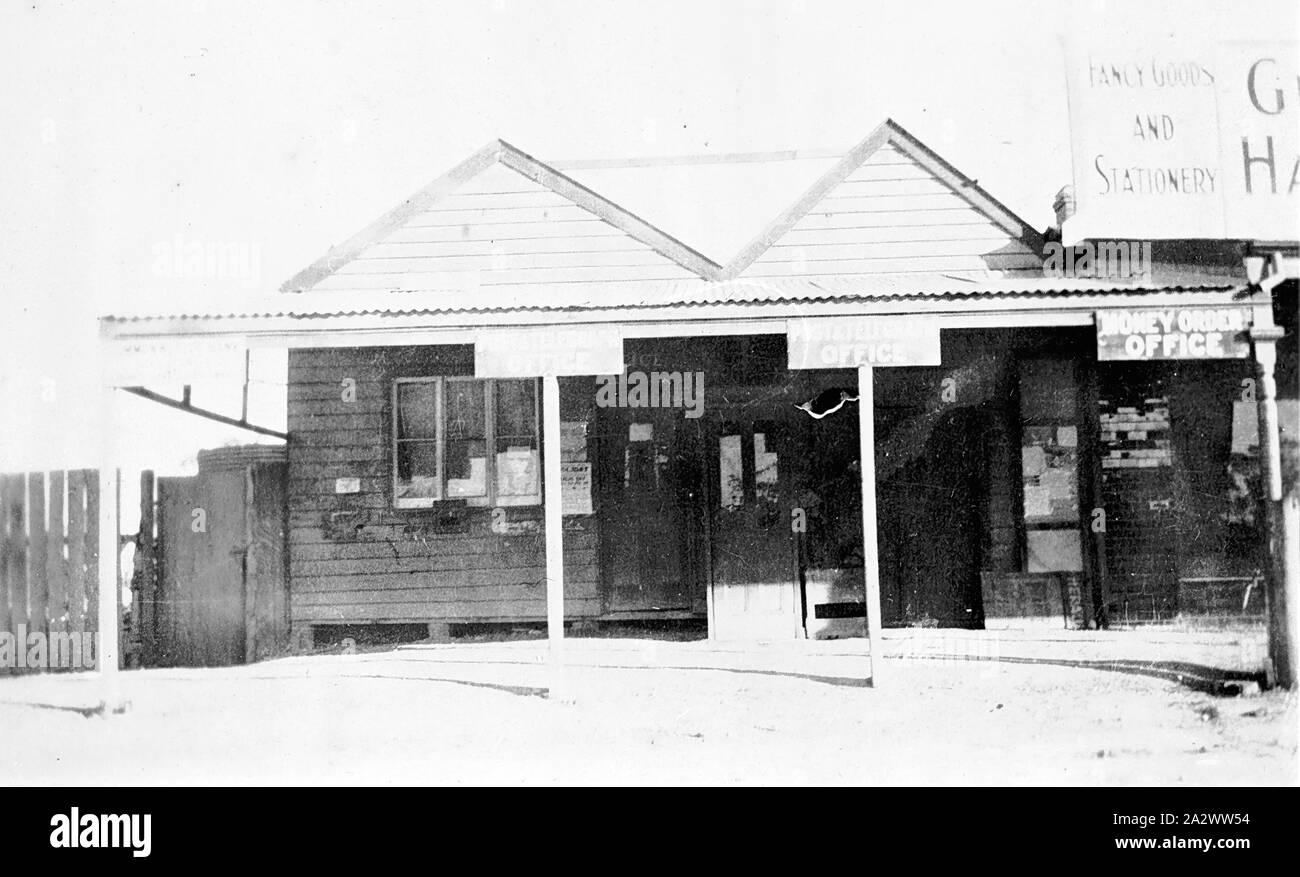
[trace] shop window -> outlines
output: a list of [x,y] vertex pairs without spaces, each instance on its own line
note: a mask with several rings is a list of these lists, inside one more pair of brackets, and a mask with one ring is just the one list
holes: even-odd
[[495,464],[495,492],[497,505],[532,505],[540,502],[540,447],[538,433],[539,423],[535,380],[503,380],[492,383],[495,398],[493,419]]
[[462,500],[471,505],[533,505],[541,503],[539,425],[536,381],[529,380],[489,381],[458,377],[434,378],[399,378],[394,383],[393,399],[394,505],[400,508],[426,508],[441,500]]
[[741,508],[745,501],[742,450],[742,437],[737,432],[724,428],[724,434],[719,437],[719,500],[721,508],[731,511]]
[[632,493],[651,493],[658,490],[663,479],[662,469],[667,462],[667,456],[662,453],[653,423],[632,422],[628,426],[628,441],[624,448],[624,489]]
[[1022,497],[1026,547],[1026,572],[1077,571],[1083,568],[1078,485],[1079,459],[1078,449],[1079,423],[1077,403],[1078,386],[1075,364],[1069,360],[1027,359],[1020,363]]
[[756,424],[756,430],[753,437],[754,451],[755,497],[760,501],[777,501],[779,497],[779,456],[777,452],[777,442],[772,424]]

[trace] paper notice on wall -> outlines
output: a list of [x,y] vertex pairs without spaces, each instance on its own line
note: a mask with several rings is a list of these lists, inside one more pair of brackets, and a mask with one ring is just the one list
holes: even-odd
[[1064,447],[1077,447],[1077,427],[1072,425],[1068,426],[1061,426],[1057,428],[1057,434],[1056,441],[1059,446]]
[[742,459],[742,444],[740,435],[730,435],[719,438],[719,449],[720,504],[723,509],[732,510],[740,508],[744,503]]
[[470,469],[468,478],[449,478],[447,482],[447,498],[462,498],[484,496],[486,492],[486,457],[473,457],[469,459]]
[[649,423],[631,423],[629,426],[629,441],[637,442],[642,441],[651,441],[653,438],[653,424]]
[[1258,408],[1257,403],[1250,401],[1233,401],[1233,416],[1231,444],[1231,453],[1241,455],[1252,455],[1258,450]]
[[1029,530],[1026,534],[1026,572],[1080,571],[1083,569],[1081,542],[1079,532],[1074,530]]
[[1051,513],[1051,491],[1050,487],[1031,485],[1026,484],[1024,488],[1024,515],[1026,519],[1049,517]]
[[582,462],[587,460],[587,421],[577,421],[575,422],[562,422],[560,426],[561,444],[561,457],[563,462]]
[[497,491],[499,497],[536,496],[539,492],[539,468],[538,451],[527,448],[510,448],[506,451],[497,454]]
[[592,500],[592,483],[591,464],[587,462],[561,463],[562,515],[589,515],[593,513]]
[[1022,450],[1022,473],[1024,478],[1036,478],[1046,469],[1046,461],[1044,449],[1038,446],[1024,446]]

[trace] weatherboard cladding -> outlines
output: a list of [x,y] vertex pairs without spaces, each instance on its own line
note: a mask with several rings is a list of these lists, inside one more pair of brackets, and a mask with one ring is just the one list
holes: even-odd
[[824,175],[725,268],[577,181],[500,140],[492,142],[286,283],[283,291],[402,291],[563,284],[603,284],[674,281],[691,279],[821,277],[954,272],[973,278],[1041,273],[1041,241],[1035,231],[891,120],[886,120]]
[[[545,564],[540,505],[508,509],[508,521],[533,530],[510,535],[494,532],[492,510],[450,501],[431,509],[396,509],[392,501],[391,387],[394,377],[473,374],[472,349],[465,346],[290,350],[288,359],[289,567],[291,582],[290,612],[292,623],[476,621],[546,617]],[[564,540],[566,614],[571,617],[599,615],[595,530],[568,528]],[[589,419],[595,393],[583,379],[566,379],[562,384],[561,413],[567,419]],[[338,478],[359,478],[360,491],[341,494],[334,492]],[[339,389],[344,378],[355,382],[355,401],[343,402]]]
[[488,286],[529,282],[554,283],[691,279],[697,275],[584,207],[500,164],[494,165],[366,248],[314,286],[314,290],[406,290],[461,285]]
[[952,185],[888,142],[877,149],[837,185],[811,205],[806,213],[740,272],[741,277],[807,277],[875,274],[926,273],[948,271],[981,274],[1042,274],[1042,259],[1033,249],[955,191]]

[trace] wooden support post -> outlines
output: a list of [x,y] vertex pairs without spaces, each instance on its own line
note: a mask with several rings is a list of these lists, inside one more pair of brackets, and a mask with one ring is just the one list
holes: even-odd
[[564,656],[564,583],[561,482],[561,440],[558,377],[552,374],[543,377],[543,446],[547,624],[550,665],[550,698],[562,698],[566,696]]
[[1300,624],[1296,621],[1300,610],[1300,574],[1295,557],[1299,550],[1295,514],[1287,515],[1287,504],[1294,505],[1295,498],[1285,498],[1282,481],[1279,426],[1276,396],[1276,342],[1282,338],[1283,330],[1273,325],[1257,325],[1251,330],[1257,382],[1256,392],[1261,472],[1273,570],[1269,578],[1270,593],[1269,654],[1274,684],[1284,688],[1294,688],[1296,681]]
[[872,687],[879,687],[883,676],[883,648],[877,525],[873,366],[863,365],[858,367],[858,403],[863,539],[863,551],[867,625],[870,646]]
[[154,474],[152,470],[143,470],[140,476],[140,488],[139,531],[137,535],[133,574],[131,579],[132,601],[131,624],[127,654],[128,666],[136,667],[148,666],[154,662],[154,648],[157,638],[154,618],[156,583],[156,548],[154,530]]
[[[99,490],[98,565],[98,642],[96,650],[101,680],[102,706],[105,711],[122,712],[125,708],[119,690],[120,619],[119,610],[120,506],[118,484],[120,473],[116,465],[116,438],[117,424],[115,398],[116,389],[106,383],[101,390]],[[101,354],[106,358],[111,355],[106,347]]]

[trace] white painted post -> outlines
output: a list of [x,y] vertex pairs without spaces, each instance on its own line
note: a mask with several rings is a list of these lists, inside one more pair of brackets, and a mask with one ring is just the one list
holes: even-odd
[[863,537],[863,552],[866,599],[866,618],[870,646],[872,687],[879,687],[882,679],[883,649],[877,524],[873,366],[859,365],[858,370],[858,404]]
[[[99,495],[98,548],[98,642],[96,650],[101,680],[102,710],[116,713],[125,710],[120,693],[118,674],[119,656],[119,563],[120,539],[118,485],[120,476],[116,459],[116,438],[117,424],[115,398],[116,389],[106,384],[101,388],[100,447],[98,478]],[[107,358],[111,354],[105,349],[102,354]]]
[[1295,512],[1295,497],[1284,496],[1282,477],[1276,379],[1276,344],[1283,336],[1283,330],[1270,324],[1253,326],[1251,333],[1257,380],[1256,392],[1262,481],[1273,553],[1276,558],[1274,569],[1280,578],[1272,582],[1273,598],[1270,602],[1270,658],[1273,665],[1274,683],[1283,688],[1295,688],[1300,657],[1300,572],[1295,559],[1300,535],[1297,531],[1298,518]]
[[564,672],[564,586],[561,479],[561,439],[558,377],[552,373],[543,377],[544,509],[545,535],[547,619],[550,673],[550,698],[565,697]]

